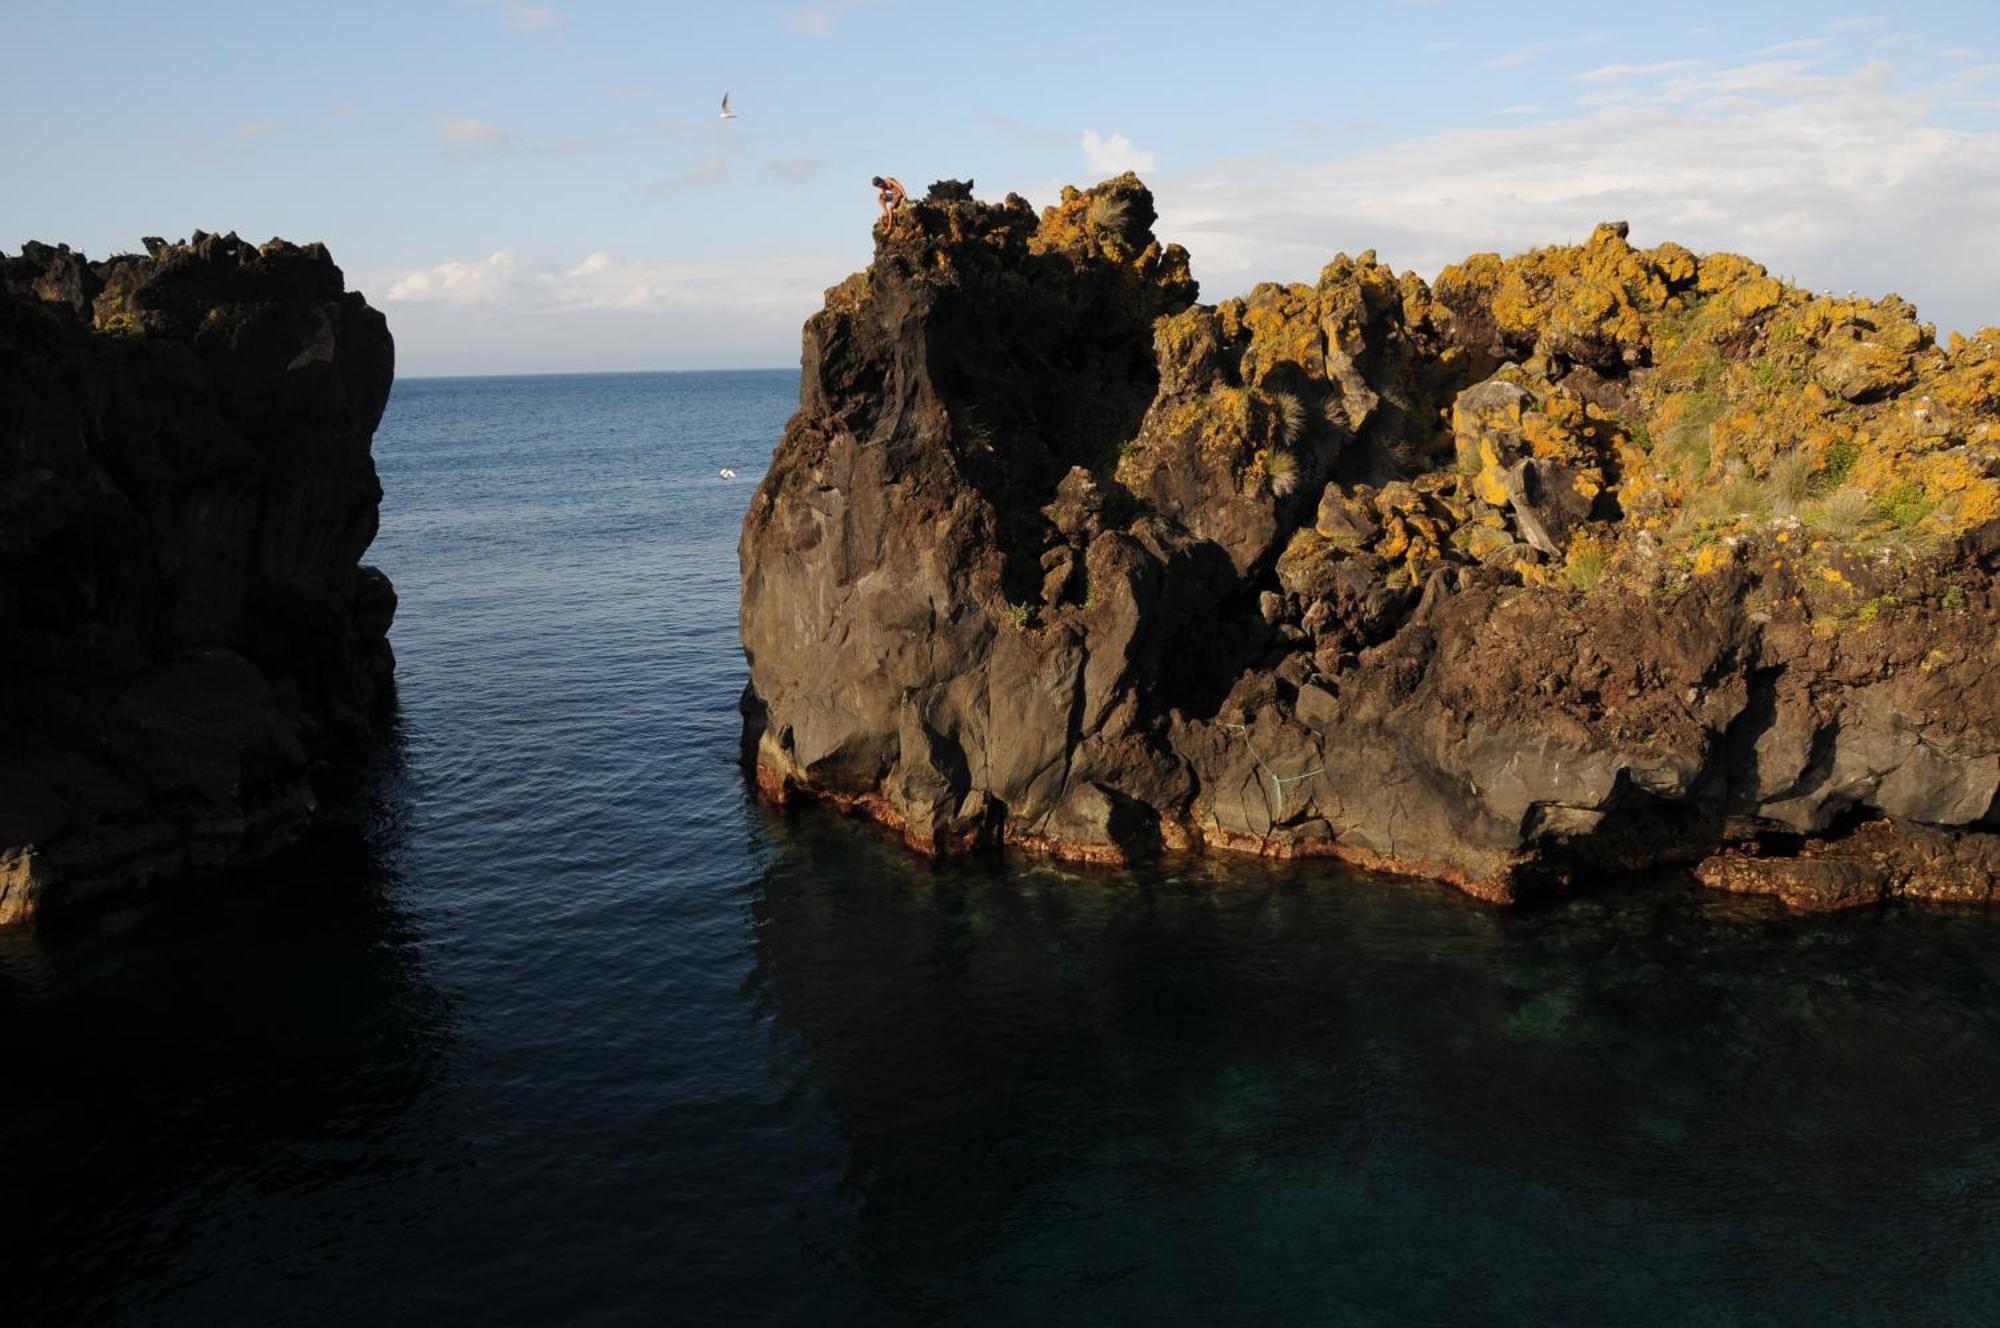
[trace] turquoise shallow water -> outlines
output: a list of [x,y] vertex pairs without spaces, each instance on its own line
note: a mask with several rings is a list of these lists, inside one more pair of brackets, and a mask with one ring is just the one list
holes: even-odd
[[792,373],[404,381],[376,444],[388,498],[374,558],[399,586],[400,732],[334,825],[269,869],[30,934],[0,934],[0,1322],[668,1322],[1989,1323],[2000,1315],[2000,924],[1985,914],[1902,910],[1812,922],[1661,879],[1530,912],[1500,913],[1428,884],[1220,861],[1121,875],[1024,862],[918,863],[859,823],[759,809],[736,766],[735,524],[796,392]]

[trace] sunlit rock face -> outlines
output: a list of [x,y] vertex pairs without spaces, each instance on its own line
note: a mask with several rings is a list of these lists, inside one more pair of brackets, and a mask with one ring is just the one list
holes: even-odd
[[1623,223],[1601,225],[1585,244],[1466,260],[1429,283],[1361,257],[1335,256],[1315,285],[1263,286],[1215,306],[1198,304],[1183,251],[1154,238],[1152,196],[1128,174],[1035,213],[1017,196],[994,205],[947,181],[879,227],[874,262],[835,288],[805,327],[800,405],[745,519],[741,543],[748,759],[766,796],[824,798],[881,819],[926,853],[1004,844],[1103,862],[1209,847],[1278,856],[1327,855],[1445,878],[1496,901],[1569,886],[1585,873],[1705,859],[1710,882],[1828,908],[1904,894],[1963,900],[1991,893],[1999,825],[2000,332],[1941,345],[1905,302],[1835,299],[1795,288],[1742,257],[1632,247]]
[[375,534],[380,491],[369,447],[393,378],[393,345],[383,317],[350,291],[324,248],[198,234],[187,244],[148,240],[148,253],[92,263],[67,249],[32,244],[0,265],[0,921],[13,921],[118,888],[254,859],[294,839],[314,814],[313,771],[367,740],[391,695],[393,659],[386,637],[396,600],[387,579],[359,561]]

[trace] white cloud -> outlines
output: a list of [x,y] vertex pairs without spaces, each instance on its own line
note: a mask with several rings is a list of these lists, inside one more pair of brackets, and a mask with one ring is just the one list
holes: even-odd
[[811,158],[794,158],[768,162],[766,169],[770,175],[783,182],[793,184],[803,184],[816,174],[821,164],[818,160]]
[[1741,251],[1807,284],[1907,294],[1944,328],[2000,322],[2000,254],[1986,240],[1987,221],[2000,210],[2000,133],[1951,131],[1934,122],[1926,92],[1895,81],[1874,61],[1842,74],[1818,73],[1797,62],[1762,61],[1733,67],[1607,67],[1588,76],[1597,86],[1577,112],[1519,126],[1438,133],[1303,166],[1254,158],[1223,163],[1196,177],[1157,178],[1164,237],[1186,244],[1213,299],[1264,279],[1309,279],[1335,250],[1377,249],[1390,261],[1428,274],[1471,253],[1581,240],[1598,220],[1628,218],[1640,243],[1675,239],[1694,248]]
[[1529,63],[1539,58],[1551,49],[1551,43],[1533,43],[1499,53],[1482,63],[1484,68],[1495,69],[1514,67]]
[[782,17],[783,24],[795,33],[815,37],[825,37],[831,35],[838,21],[860,6],[858,0],[827,0],[823,3],[788,10]]
[[640,309],[661,312],[700,307],[718,309],[800,308],[799,321],[846,269],[837,260],[824,255],[701,262],[630,261],[607,251],[595,251],[571,263],[535,261],[503,248],[480,259],[447,261],[391,278],[383,298],[386,304],[446,305],[461,309],[502,308],[514,313],[584,309]]
[[1599,83],[1655,77],[1662,74],[1686,71],[1707,67],[1710,62],[1690,59],[1678,59],[1643,64],[1610,64],[1583,71],[1571,76],[1578,82]]
[[727,162],[721,153],[711,153],[688,170],[677,175],[656,180],[646,186],[644,192],[652,197],[691,189],[710,188],[723,182],[727,177]]
[[510,2],[500,5],[502,21],[511,29],[524,32],[542,31],[559,26],[564,18],[559,10],[550,5]]
[[475,157],[504,155],[514,150],[517,144],[514,136],[501,126],[469,117],[436,116],[436,130],[439,142],[446,154],[455,157]]
[[1081,136],[1081,148],[1086,170],[1100,176],[1121,174],[1127,171],[1144,172],[1154,169],[1155,159],[1152,153],[1138,148],[1124,134],[1114,133],[1106,137],[1093,130],[1084,130]]
[[379,296],[397,338],[399,369],[412,373],[737,366],[787,363],[796,354],[800,324],[822,303],[825,288],[864,259],[862,254],[822,254],[701,262],[633,261],[602,250],[568,263],[531,259],[509,249],[479,258],[449,261],[399,273],[359,274],[357,282]]

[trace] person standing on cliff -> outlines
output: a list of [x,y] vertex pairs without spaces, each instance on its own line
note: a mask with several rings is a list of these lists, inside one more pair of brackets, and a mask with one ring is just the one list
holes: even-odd
[[894,210],[908,199],[906,191],[896,177],[885,177],[877,176],[872,179],[871,184],[878,189],[878,202],[882,209],[881,225],[892,226]]

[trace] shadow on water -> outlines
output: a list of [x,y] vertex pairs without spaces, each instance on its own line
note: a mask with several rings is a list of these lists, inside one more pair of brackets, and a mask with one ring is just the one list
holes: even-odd
[[[405,799],[400,744],[391,744],[360,784],[335,794],[336,817],[304,843],[257,868],[136,898],[108,910],[0,934],[0,1059],[9,1080],[0,1134],[7,1184],[0,1192],[0,1270],[15,1310],[75,1320],[130,1316],[147,1321],[152,1298],[249,1314],[284,1304],[280,1288],[222,1281],[204,1294],[204,1269],[274,1266],[313,1246],[322,1215],[339,1207],[342,1193],[453,1166],[452,1149],[425,1135],[421,1121],[451,1044],[451,1009],[426,979],[416,930],[398,904]],[[227,1246],[231,1257],[211,1260],[200,1252]]]
[[915,1318],[1019,1322],[1187,1313],[1234,1318],[1322,1311],[1347,1321],[1604,1321],[1930,1315],[1996,1305],[2000,1159],[1991,1104],[2000,1094],[2000,956],[1986,915],[1901,911],[1813,922],[1669,881],[1637,884],[1532,913],[1497,912],[1437,887],[1314,868],[1208,862],[1138,874],[1076,873],[1049,865],[913,864],[891,843],[811,813],[773,826],[780,853],[757,891],[757,992],[782,1034],[797,1037],[849,1153],[843,1185],[856,1210],[851,1269],[883,1306]]

